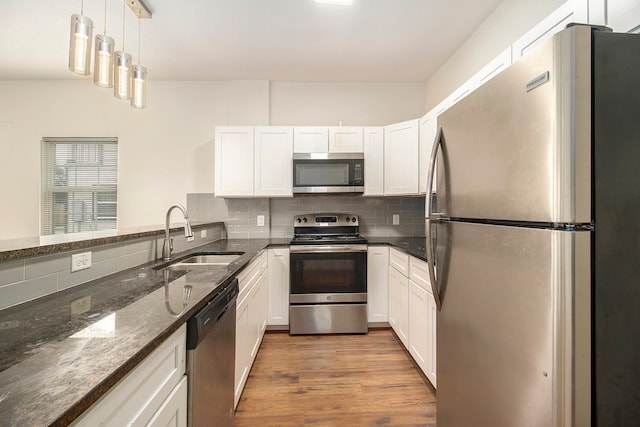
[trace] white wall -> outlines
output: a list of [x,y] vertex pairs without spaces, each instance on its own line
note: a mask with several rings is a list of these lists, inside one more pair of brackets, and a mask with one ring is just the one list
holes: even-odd
[[337,124],[337,120],[343,120],[344,124],[385,124],[417,117],[424,113],[424,84],[324,84],[270,83],[265,81],[199,82],[149,82],[147,110],[134,110],[127,102],[115,99],[110,90],[98,88],[86,78],[66,81],[0,81],[0,197],[3,201],[0,219],[0,239],[39,236],[40,174],[40,146],[42,137],[93,136],[117,136],[119,141],[119,167],[118,206],[119,228],[162,224],[167,207],[176,202],[186,204],[186,193],[213,193],[213,157],[214,153],[213,138],[215,125],[268,124],[269,116],[274,124]]
[[429,79],[425,87],[427,111],[431,109],[456,89],[501,52],[533,27],[545,17],[567,1],[565,0],[505,0],[483,23],[449,60]]
[[322,83],[300,82],[271,82],[271,125],[338,125],[340,120],[345,125],[368,125],[377,126],[390,124],[420,117],[426,112],[424,98],[416,97],[416,93],[424,93],[425,87],[424,83]]

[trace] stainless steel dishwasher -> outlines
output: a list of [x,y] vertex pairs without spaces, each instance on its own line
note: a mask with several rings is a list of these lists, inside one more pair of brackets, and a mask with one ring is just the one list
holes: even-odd
[[187,355],[188,399],[187,414],[188,426],[198,427],[203,426],[232,426],[234,414],[234,398],[236,301],[238,293],[238,282],[236,278],[224,288],[206,306],[187,322]]

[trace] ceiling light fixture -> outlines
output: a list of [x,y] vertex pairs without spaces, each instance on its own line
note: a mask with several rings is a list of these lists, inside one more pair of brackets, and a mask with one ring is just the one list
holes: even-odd
[[69,55],[69,61],[68,66],[70,71],[83,75],[88,75],[90,72],[91,46],[93,27],[93,23],[91,19],[83,15],[83,0],[81,2],[81,10],[80,15],[74,14],[71,19]]
[[350,6],[353,4],[353,0],[315,0],[316,3],[321,4],[333,5],[344,6]]
[[146,67],[140,65],[140,34],[141,20],[138,16],[138,64],[133,66],[131,83],[132,89],[131,106],[138,109],[142,109],[146,107],[146,77],[147,71]]
[[122,50],[116,51],[114,59],[114,96],[117,98],[127,100],[131,98],[130,78],[132,58],[130,54],[125,52],[125,30],[126,2],[123,2],[123,25]]
[[97,86],[102,87],[109,88],[113,87],[113,67],[114,45],[114,39],[106,35],[107,19],[107,0],[105,0],[104,30],[104,34],[96,34],[95,41],[94,76],[94,82]]

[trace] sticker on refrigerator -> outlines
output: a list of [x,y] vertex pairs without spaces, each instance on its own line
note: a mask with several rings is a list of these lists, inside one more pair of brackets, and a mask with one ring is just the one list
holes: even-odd
[[549,71],[547,71],[529,81],[526,85],[526,92],[532,91],[533,90],[540,86],[549,81],[550,75]]

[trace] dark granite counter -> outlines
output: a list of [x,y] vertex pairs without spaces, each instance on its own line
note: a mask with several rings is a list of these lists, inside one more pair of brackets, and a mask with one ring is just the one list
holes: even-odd
[[[205,251],[236,251],[245,253],[228,266],[213,268],[207,271],[179,271],[155,270],[162,262],[151,263],[112,275],[30,302],[0,311],[0,424],[4,426],[27,426],[68,425],[122,378],[230,282],[235,275],[244,268],[259,251],[270,245],[287,245],[287,239],[217,241],[173,256],[174,260],[190,253]],[[193,287],[188,301],[184,301],[184,287],[187,283]]]
[[389,245],[399,249],[410,255],[425,261],[427,260],[426,251],[426,237],[414,237],[410,238],[404,237],[374,237],[372,238],[368,238],[368,245]]
[[[64,251],[90,248],[99,245],[121,242],[146,237],[164,235],[165,230],[163,225],[150,226],[112,230],[44,236],[0,240],[0,261],[17,259],[25,257],[52,254]],[[223,222],[214,222],[212,223],[191,223],[192,230],[224,224]],[[183,224],[179,226],[171,227],[170,231],[183,230]]]

